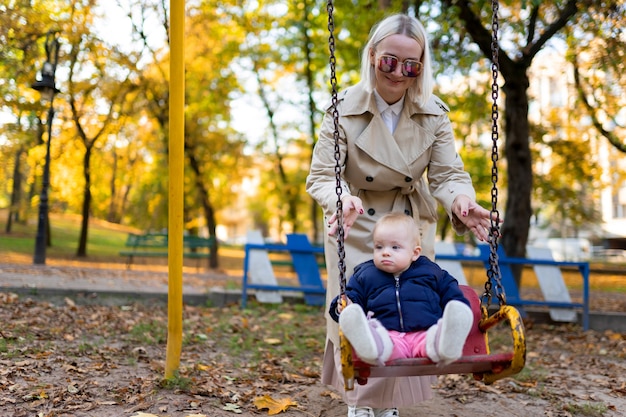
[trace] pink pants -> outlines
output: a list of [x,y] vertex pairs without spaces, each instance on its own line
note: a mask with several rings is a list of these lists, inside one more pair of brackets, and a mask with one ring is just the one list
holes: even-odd
[[394,331],[389,331],[389,335],[393,343],[393,348],[391,356],[388,361],[401,358],[416,358],[427,357],[426,350],[426,331],[409,332],[409,333]]

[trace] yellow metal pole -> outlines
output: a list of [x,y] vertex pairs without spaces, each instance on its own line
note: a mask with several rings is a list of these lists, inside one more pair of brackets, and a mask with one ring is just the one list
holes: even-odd
[[168,266],[169,270],[168,289],[168,328],[167,351],[165,370],[165,378],[172,378],[176,373],[179,367],[182,347],[182,311],[183,299],[182,288],[183,252],[183,188],[184,166],[184,93],[185,89],[184,76],[184,49],[183,45],[185,0],[170,0],[170,75],[169,122],[169,193],[168,226]]

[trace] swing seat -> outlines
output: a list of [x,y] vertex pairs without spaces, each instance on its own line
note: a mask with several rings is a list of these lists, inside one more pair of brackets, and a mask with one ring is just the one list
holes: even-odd
[[[474,317],[474,324],[464,346],[463,356],[456,361],[446,365],[437,364],[426,358],[415,358],[397,359],[388,363],[384,366],[373,366],[359,360],[354,355],[353,368],[354,381],[362,385],[366,384],[368,378],[379,377],[397,377],[450,374],[466,374],[473,373],[474,379],[490,384],[499,379],[516,374],[524,368],[526,349],[523,325],[519,312],[512,306],[504,305],[489,318],[485,307],[481,307],[480,301],[475,291],[470,286],[460,285],[465,296],[470,302]],[[487,330],[504,320],[508,320],[511,329],[513,342],[513,352],[490,354],[487,334]],[[353,386],[353,381],[346,381],[346,387]],[[351,375],[351,372],[344,371],[344,375]],[[351,366],[343,362],[342,366]]]

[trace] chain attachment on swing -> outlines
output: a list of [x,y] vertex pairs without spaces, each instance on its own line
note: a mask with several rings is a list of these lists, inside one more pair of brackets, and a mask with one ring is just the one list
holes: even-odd
[[499,305],[502,306],[506,304],[505,292],[501,281],[501,277],[498,259],[498,239],[500,236],[500,216],[497,208],[498,192],[497,181],[498,183],[498,170],[497,166],[498,156],[498,143],[499,137],[498,122],[499,114],[497,101],[499,96],[498,78],[499,68],[499,44],[498,40],[499,22],[498,18],[499,4],[498,0],[492,0],[492,40],[491,45],[492,57],[491,61],[492,81],[491,89],[492,103],[491,115],[492,123],[492,129],[491,133],[492,143],[492,149],[491,158],[492,162],[491,175],[492,182],[491,197],[492,206],[490,213],[490,221],[491,223],[489,237],[490,252],[489,261],[489,268],[487,272],[487,279],[485,283],[485,291],[483,295],[483,302],[486,298],[488,309],[493,297],[492,290],[493,281],[496,285],[495,294],[499,301]]

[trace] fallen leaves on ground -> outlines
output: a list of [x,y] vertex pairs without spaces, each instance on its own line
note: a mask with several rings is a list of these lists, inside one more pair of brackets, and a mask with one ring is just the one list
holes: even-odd
[[[138,412],[138,413],[131,416],[129,417],[161,417],[159,416],[154,414],[148,413]],[[189,414],[184,417],[208,417],[204,414]]]
[[162,417],[199,415],[206,414],[216,417],[216,410],[222,410],[226,415],[255,409],[252,401],[258,396],[279,394],[306,402],[307,392],[319,379],[324,337],[324,321],[321,308],[293,305],[252,308],[242,311],[239,306],[212,308],[186,306],[184,312],[184,342],[179,373],[168,381],[163,379],[167,337],[167,306],[153,303],[118,306],[80,305],[67,301],[62,305],[34,301],[11,294],[0,293],[0,409],[9,411],[15,417],[38,415],[41,411],[45,417],[70,415],[95,410],[93,415],[98,417],[128,415],[145,417],[151,415]]
[[[238,305],[222,308],[186,306],[184,310],[184,341],[179,372],[174,378],[163,380],[167,338],[167,306],[159,303],[140,303],[122,306],[80,305],[69,299],[62,305],[34,301],[14,294],[0,293],[0,410],[13,417],[41,416],[48,417],[82,416],[87,417],[179,417],[259,415],[260,411],[290,415],[330,415],[324,409],[335,406],[345,415],[345,407],[337,395],[320,386],[319,381],[325,334],[325,324],[322,308],[294,304],[272,305],[252,305],[244,311]],[[438,377],[437,395],[465,405],[478,404],[485,407],[484,415],[490,415],[486,399],[495,399],[501,409],[503,401],[515,399],[506,405],[523,409],[531,404],[541,404],[547,415],[561,416],[578,415],[571,411],[589,404],[612,410],[626,408],[626,335],[613,332],[585,332],[573,325],[534,325],[527,328],[527,367],[518,375],[487,386],[466,375],[447,375]],[[495,343],[500,337],[489,337]]]

